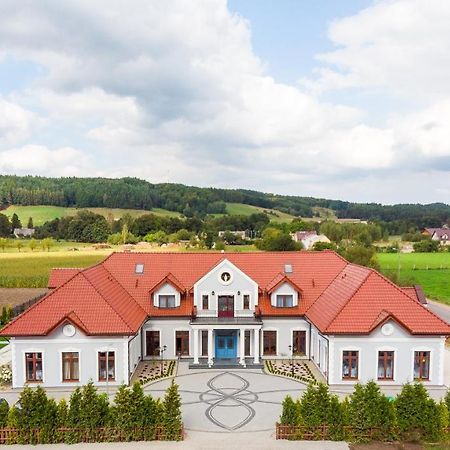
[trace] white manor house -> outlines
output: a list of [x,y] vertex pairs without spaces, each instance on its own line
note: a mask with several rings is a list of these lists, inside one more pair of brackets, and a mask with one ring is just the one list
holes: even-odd
[[303,358],[312,361],[330,385],[349,385],[374,379],[382,385],[399,385],[409,381],[420,380],[430,387],[444,386],[445,338],[450,335],[450,326],[427,309],[415,288],[398,287],[375,270],[349,263],[333,251],[313,252],[298,252],[242,253],[227,252],[189,253],[114,253],[95,266],[85,269],[53,269],[49,282],[50,292],[4,328],[0,334],[11,338],[13,388],[39,384],[46,387],[76,386],[93,380],[96,385],[129,383],[140,361],[156,358],[189,360],[191,367],[215,368],[226,362],[243,367],[261,367],[265,359]]

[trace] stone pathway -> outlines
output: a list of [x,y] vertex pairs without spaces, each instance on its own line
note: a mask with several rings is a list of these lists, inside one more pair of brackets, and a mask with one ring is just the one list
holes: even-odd
[[[183,420],[187,431],[224,432],[264,431],[273,433],[275,423],[279,418],[281,411],[281,404],[286,395],[291,395],[297,399],[307,387],[303,384],[289,379],[268,375],[259,370],[237,370],[230,371],[216,370],[198,371],[185,371],[181,370],[176,379],[182,399]],[[145,391],[152,393],[155,397],[162,396],[170,383],[168,379],[159,381],[145,387]]]

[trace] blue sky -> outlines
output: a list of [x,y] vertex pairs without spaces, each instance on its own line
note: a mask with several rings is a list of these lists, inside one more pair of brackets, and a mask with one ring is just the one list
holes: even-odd
[[450,202],[450,28],[450,3],[439,0],[316,0],[225,0],[160,2],[156,0],[78,0],[31,2],[3,0],[0,21],[0,172],[57,176],[135,176],[155,182],[176,182],[194,185],[254,189],[284,194],[317,196],[367,202]]

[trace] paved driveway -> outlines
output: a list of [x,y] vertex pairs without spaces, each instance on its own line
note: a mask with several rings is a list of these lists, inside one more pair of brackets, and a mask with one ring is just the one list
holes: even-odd
[[[237,370],[232,371],[212,370],[203,371],[199,370],[193,370],[182,373],[176,377],[182,399],[183,420],[187,431],[229,432],[268,431],[274,431],[274,426],[281,413],[281,403],[285,396],[289,394],[295,398],[299,397],[306,388],[305,385],[289,379],[267,375],[259,370]],[[169,384],[170,380],[163,380],[145,388],[145,392],[151,392],[155,397],[162,395]]]

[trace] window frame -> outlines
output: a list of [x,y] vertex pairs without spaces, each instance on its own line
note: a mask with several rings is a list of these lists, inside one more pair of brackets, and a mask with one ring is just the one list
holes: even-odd
[[[173,309],[177,307],[176,302],[176,294],[158,294],[158,307],[162,309]],[[168,303],[169,298],[173,298],[173,306],[169,306],[169,301]],[[162,304],[162,300],[165,300],[165,305]]]
[[[395,377],[396,361],[396,354],[395,350],[389,349],[377,349],[377,381],[394,381]],[[384,354],[383,359],[383,370],[384,376],[380,377],[379,373],[380,365],[380,354]],[[390,361],[392,365],[392,376],[387,378],[386,374],[388,366],[386,362]],[[391,354],[390,358],[386,358],[387,353]]]
[[250,294],[243,294],[243,310],[250,310]]
[[[176,357],[177,356],[181,356],[180,357],[184,356],[186,357],[190,356],[190,334],[189,330],[175,330],[175,347],[174,345]],[[181,350],[179,353],[177,346],[178,333],[183,334],[179,337],[181,338]],[[183,352],[183,342],[187,342],[187,352],[186,354],[186,349],[185,347]]]
[[[360,366],[359,368],[360,360],[360,350],[358,349],[348,349],[346,350],[342,350],[341,358],[341,362],[342,380],[347,381],[355,381],[359,380]],[[344,360],[348,358],[349,368],[349,374],[348,376],[344,375]],[[353,359],[356,359],[356,376],[352,376],[351,374],[352,362]],[[344,356],[345,353],[356,353],[356,356],[352,355],[347,355],[347,357]]]
[[[307,354],[307,331],[303,329],[294,329],[292,330],[291,331],[291,338],[292,352],[293,356],[306,356]],[[301,352],[295,346],[295,352],[294,349],[294,343],[296,343],[295,335],[301,333],[304,337],[304,350],[305,351]]]
[[[431,350],[427,349],[423,349],[425,350],[414,350],[413,353],[413,380],[416,381],[430,381],[431,379]],[[419,370],[419,374],[420,376],[423,369],[424,365],[424,364],[422,360],[423,358],[424,357],[419,355],[427,354],[428,364],[428,371],[427,376],[426,378],[421,376],[417,377],[416,378],[415,373],[416,356],[417,354],[420,358]]]
[[[157,352],[156,348],[161,348],[161,330],[157,329],[151,329],[149,330],[145,330],[145,357],[153,357],[160,356],[160,352]],[[149,341],[147,337],[148,335],[149,334],[155,335],[157,332],[158,338],[158,345],[153,347],[153,354],[149,354],[149,348],[148,343]],[[153,337],[152,341],[156,340]]]
[[[79,382],[80,380],[80,352],[78,351],[61,351],[62,374],[62,382],[66,383],[71,382]],[[68,358],[69,362],[69,366],[70,378],[65,378],[64,373],[65,372],[64,368],[64,364],[66,359],[65,355],[67,355],[70,354],[73,356],[70,358]],[[78,378],[72,378],[72,377],[74,370],[74,365],[75,361],[77,364]],[[77,355],[76,358],[72,355]]]
[[[202,294],[202,309],[205,310],[209,310],[209,294]],[[205,309],[205,305],[206,303],[206,307]]]
[[[277,308],[290,308],[294,307],[294,295],[291,293],[285,294],[277,293],[275,297],[275,303]],[[291,300],[291,305],[287,305],[287,299],[290,298]],[[279,302],[279,298],[281,298],[282,302]]]
[[[24,351],[25,369],[25,379],[27,383],[41,383],[44,381],[43,352],[41,351]],[[31,360],[26,355],[33,355],[31,359],[33,371],[33,379],[28,378],[28,362]],[[41,364],[41,379],[37,379],[36,375],[38,371],[37,372],[36,366],[39,361]],[[38,354],[41,354],[40,358],[36,358]]]
[[[112,382],[116,381],[116,365],[115,350],[105,350],[103,351],[101,350],[97,352],[97,361],[98,363],[97,369],[98,382]],[[106,377],[101,377],[100,372],[101,374],[102,368],[102,362],[105,362],[105,371],[107,372]],[[110,378],[108,370],[112,368],[113,370],[113,376],[114,377]],[[103,358],[101,354],[106,354]],[[113,363],[111,365],[111,358]],[[106,363],[107,360],[107,365]],[[112,358],[111,357],[112,354]]]
[[[263,356],[276,356],[278,353],[278,330],[274,330],[268,329],[267,330],[263,330],[263,337],[262,341],[263,352]],[[274,346],[274,350],[266,351],[266,336],[275,336],[275,339],[271,338],[269,340],[270,341],[268,347],[271,348]]]

